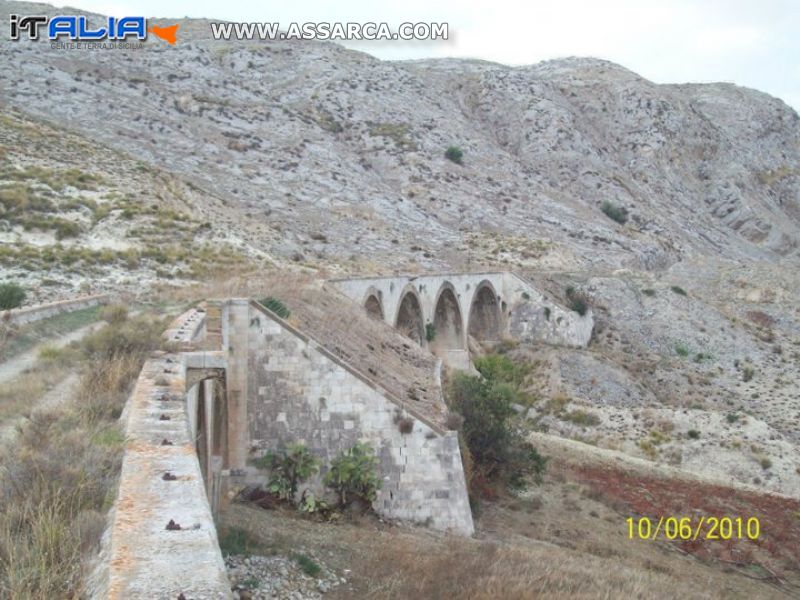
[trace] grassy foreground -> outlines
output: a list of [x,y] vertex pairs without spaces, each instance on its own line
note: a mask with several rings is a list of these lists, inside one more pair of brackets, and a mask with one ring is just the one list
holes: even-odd
[[[104,310],[108,325],[84,339],[80,346],[50,351],[39,362],[70,363],[81,373],[79,383],[72,396],[57,408],[33,412],[12,443],[0,449],[0,598],[72,598],[82,596],[88,559],[95,550],[105,525],[106,513],[113,502],[121,462],[124,439],[119,417],[130,389],[148,353],[159,346],[164,322],[143,316],[130,319],[124,310]],[[9,402],[24,402],[30,398],[9,398]],[[20,395],[30,390],[20,386]]]

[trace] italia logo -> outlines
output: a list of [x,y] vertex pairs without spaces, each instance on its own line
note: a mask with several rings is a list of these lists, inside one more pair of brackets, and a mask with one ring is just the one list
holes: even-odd
[[48,39],[54,41],[60,38],[66,38],[72,41],[93,41],[106,40],[117,41],[132,38],[138,40],[145,40],[149,32],[172,45],[176,43],[178,24],[167,27],[147,26],[147,19],[141,16],[116,18],[108,17],[104,25],[92,29],[86,16],[64,15],[49,17],[41,15],[31,16],[23,16],[10,14],[10,40],[19,40],[21,32],[25,32],[28,40],[39,40],[40,31],[45,31]]

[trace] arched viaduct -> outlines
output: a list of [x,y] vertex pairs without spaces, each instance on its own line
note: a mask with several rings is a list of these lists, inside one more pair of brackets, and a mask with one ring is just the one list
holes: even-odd
[[436,354],[452,366],[465,368],[469,366],[469,338],[482,342],[498,342],[507,335],[509,309],[528,294],[529,285],[512,273],[502,272],[482,273],[390,276],[332,280],[333,284],[352,300],[360,304],[372,317],[386,322],[414,341]]

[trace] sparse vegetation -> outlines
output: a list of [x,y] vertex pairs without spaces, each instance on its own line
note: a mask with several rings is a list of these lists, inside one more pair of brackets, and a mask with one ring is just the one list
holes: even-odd
[[482,357],[478,357],[473,361],[476,369],[487,380],[509,384],[519,391],[524,384],[531,371],[531,365],[527,364],[516,363],[512,359],[505,355],[499,354],[490,354]]
[[246,530],[239,528],[226,527],[220,529],[219,536],[219,544],[223,555],[250,555],[260,547],[259,543]]
[[26,296],[26,292],[19,284],[12,282],[5,282],[0,284],[0,309],[5,310],[13,309],[21,306],[24,301]]
[[626,224],[628,217],[628,210],[607,200],[602,203],[601,208],[602,212],[611,219],[620,224]]
[[678,356],[685,358],[689,356],[690,352],[688,346],[683,343],[678,343],[675,347],[675,351]]
[[277,298],[270,296],[261,300],[260,303],[281,318],[286,320],[291,315],[291,311]]
[[377,493],[381,486],[381,482],[377,474],[377,459],[372,448],[367,444],[359,442],[333,460],[329,470],[324,479],[325,484],[337,492],[340,507],[347,507],[354,499],[370,504],[376,499]]
[[523,395],[519,388],[524,376],[525,369],[512,364],[508,358],[504,356],[478,361],[483,378],[460,373],[454,377],[448,390],[450,408],[463,417],[461,433],[469,458],[465,459],[474,463],[469,483],[472,496],[485,492],[485,487],[493,482],[504,482],[511,485],[521,485],[526,476],[531,476],[536,482],[540,482],[548,461],[535,448],[525,441],[511,423],[514,412],[511,405],[519,402]]
[[679,295],[686,296],[688,295],[686,291],[681,287],[677,285],[672,285],[671,287],[670,285],[670,290],[674,293]]
[[563,419],[582,426],[595,426],[601,424],[601,419],[595,414],[591,412],[578,409],[570,411],[563,416]]
[[272,452],[255,461],[256,466],[268,469],[270,473],[268,490],[282,499],[291,502],[295,500],[299,483],[306,480],[318,472],[321,462],[304,444],[295,443],[290,445],[282,451]]
[[457,146],[452,145],[447,148],[445,153],[445,157],[449,160],[457,164],[462,165],[463,163],[463,151]]
[[[155,336],[149,322],[139,319],[119,326],[108,326],[96,334],[83,352],[90,358],[71,403],[63,408],[33,413],[16,438],[14,448],[5,450],[0,458],[4,468],[0,475],[0,497],[3,510],[0,514],[0,588],[4,596],[15,598],[58,598],[77,597],[82,594],[83,558],[96,546],[105,524],[105,514],[119,470],[123,440],[117,421],[130,386],[138,373],[146,354],[160,342],[160,326]],[[143,331],[151,334],[145,342]],[[135,341],[126,341],[135,332]],[[117,336],[124,340],[111,342]]]
[[589,304],[588,298],[584,293],[577,290],[572,286],[568,286],[565,291],[565,293],[568,303],[570,309],[583,317],[588,312]]
[[432,323],[427,323],[425,326],[425,338],[429,343],[435,340],[436,334],[436,326]]
[[321,571],[321,567],[312,558],[305,554],[295,554],[294,559],[306,575],[310,577],[316,577]]

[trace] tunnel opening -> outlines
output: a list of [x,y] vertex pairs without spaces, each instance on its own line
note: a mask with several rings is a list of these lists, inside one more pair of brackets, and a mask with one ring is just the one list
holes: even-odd
[[501,311],[497,296],[490,283],[484,282],[479,287],[475,294],[470,308],[468,333],[470,337],[480,342],[499,342],[501,337]]
[[434,350],[465,350],[465,342],[462,316],[458,301],[451,286],[442,288],[435,306],[433,323],[434,327],[434,338],[431,345]]
[[423,315],[419,300],[415,294],[409,291],[405,294],[400,303],[398,310],[396,322],[396,327],[399,332],[414,341],[420,345],[424,345],[425,337],[425,331]]
[[192,376],[193,368],[187,371],[190,378],[196,381],[189,392],[190,407],[194,407],[190,421],[194,436],[195,448],[206,491],[213,513],[217,512],[220,500],[219,493],[220,478],[222,469],[229,468],[228,443],[228,434],[227,430],[228,418],[225,399],[225,380],[218,375],[202,378],[202,371]]
[[364,307],[368,315],[375,320],[384,321],[384,313],[381,301],[376,295],[370,294],[367,298],[364,304]]

